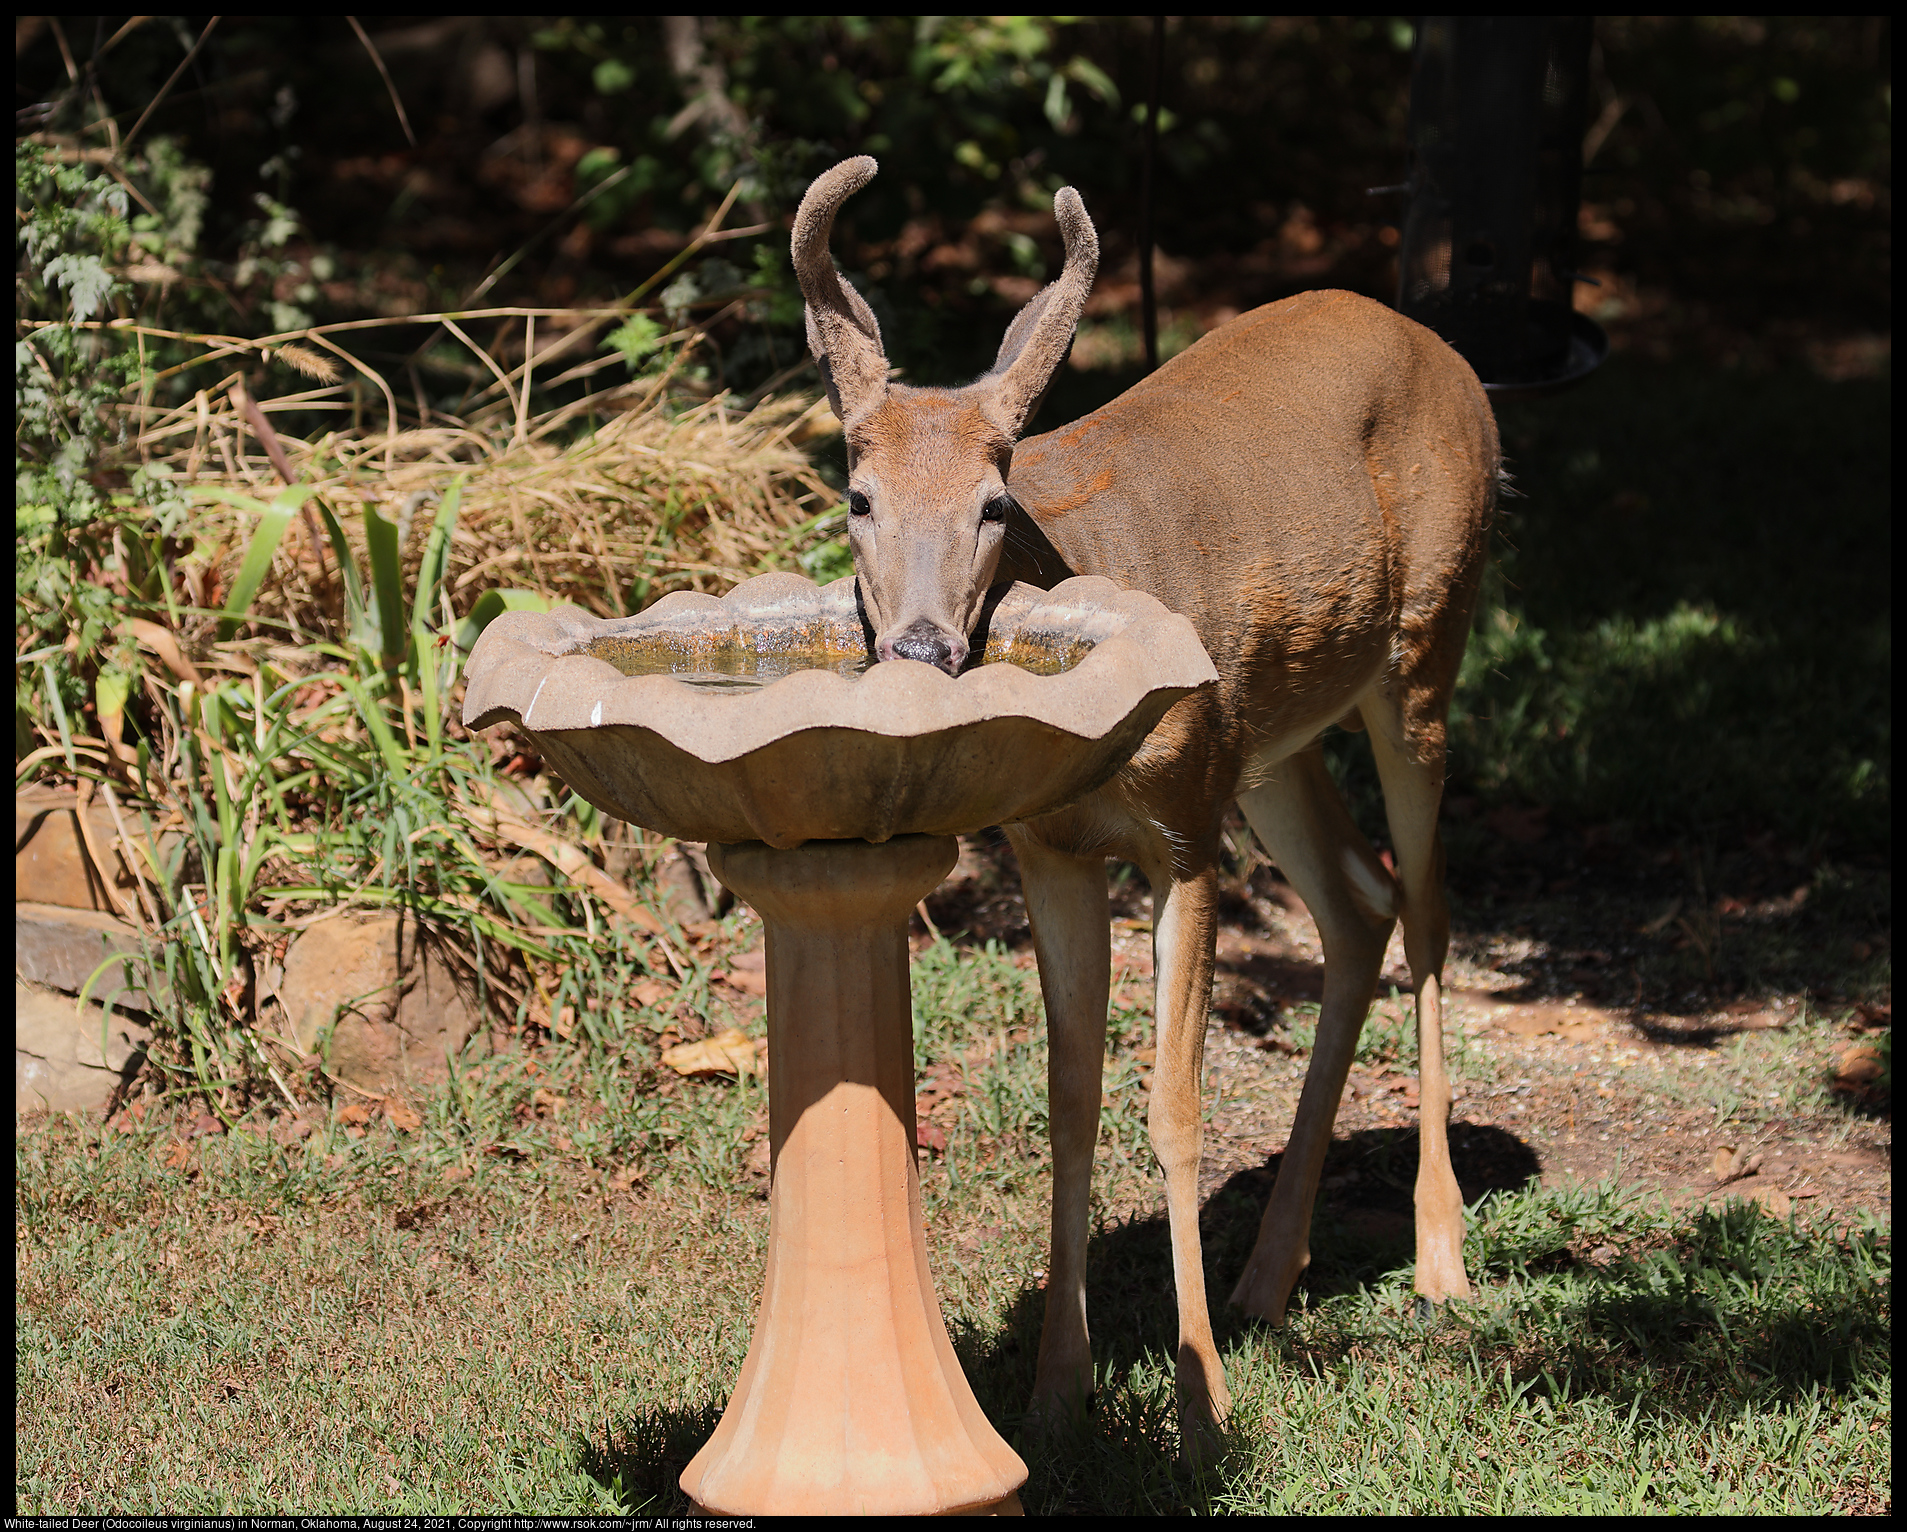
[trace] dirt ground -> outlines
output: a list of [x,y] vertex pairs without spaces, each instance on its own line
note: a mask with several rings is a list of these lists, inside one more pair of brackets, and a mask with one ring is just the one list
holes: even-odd
[[[1664,1193],[1679,1207],[1749,1195],[1775,1212],[1834,1220],[1861,1209],[1891,1217],[1891,1104],[1872,1087],[1841,1073],[1892,1021],[1889,1003],[1849,998],[1889,933],[1824,930],[1847,919],[1806,914],[1820,874],[1794,852],[1767,843],[1691,876],[1707,898],[1695,900],[1681,850],[1608,845],[1598,831],[1532,834],[1531,815],[1502,814],[1463,843],[1468,866],[1452,872],[1453,942],[1446,974],[1446,1026],[1454,1076],[1453,1161],[1466,1201],[1490,1189],[1617,1180],[1627,1190]],[[1226,889],[1206,1058],[1206,1091],[1217,1098],[1207,1135],[1201,1188],[1208,1212],[1236,1191],[1260,1205],[1275,1176],[1309,1057],[1301,1031],[1322,991],[1322,945],[1303,903],[1258,852]],[[1415,1064],[1385,1060],[1408,1037],[1411,1013],[1401,938],[1394,936],[1366,1040],[1376,1057],[1353,1066],[1321,1187],[1319,1217],[1407,1250],[1413,1239],[1411,1192],[1417,1157]],[[939,931],[999,940],[1033,961],[1015,860],[998,835],[965,839],[960,865],[926,905]],[[1150,894],[1134,869],[1114,888],[1115,989],[1151,1010]]]

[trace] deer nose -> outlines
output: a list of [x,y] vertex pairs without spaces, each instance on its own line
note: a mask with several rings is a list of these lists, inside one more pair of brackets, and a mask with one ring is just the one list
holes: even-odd
[[890,648],[895,656],[930,664],[953,676],[966,657],[967,645],[953,641],[925,619],[918,619],[892,640]]

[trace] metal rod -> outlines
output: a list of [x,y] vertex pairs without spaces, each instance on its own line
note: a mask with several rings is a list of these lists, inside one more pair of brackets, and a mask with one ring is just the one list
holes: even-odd
[[1163,64],[1165,21],[1164,16],[1153,16],[1152,67],[1142,163],[1140,265],[1143,329],[1147,371],[1155,370],[1159,364],[1156,299],[1154,285],[1153,188],[1153,165],[1164,70]]

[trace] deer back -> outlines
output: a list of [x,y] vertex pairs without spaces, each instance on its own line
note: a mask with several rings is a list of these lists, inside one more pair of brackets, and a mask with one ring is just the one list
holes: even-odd
[[1490,404],[1470,368],[1433,333],[1377,303],[1346,292],[1311,292],[1252,311],[1209,334],[1099,411],[1015,448],[1008,485],[1039,535],[1009,539],[1004,575],[1051,580],[1037,552],[1042,537],[1071,572],[1097,574],[1153,595],[1194,622],[1222,677],[1217,707],[1251,735],[1275,734],[1337,710],[1400,650],[1435,643],[1448,624],[1450,603],[1473,601],[1495,486],[1497,436]]

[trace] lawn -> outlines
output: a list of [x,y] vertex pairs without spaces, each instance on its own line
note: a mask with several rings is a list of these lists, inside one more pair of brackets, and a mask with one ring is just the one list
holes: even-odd
[[[451,1089],[414,1105],[270,1123],[260,1112],[229,1134],[191,1104],[159,1104],[122,1128],[70,1117],[24,1122],[16,1144],[16,1489],[22,1513],[681,1512],[675,1476],[714,1423],[748,1344],[765,1240],[764,1091],[749,1078],[658,1080],[646,1048],[582,1054],[550,1048],[472,1063]],[[1174,1331],[1162,1188],[1142,1139],[1149,1026],[1134,985],[1117,995],[1090,1261],[1098,1387],[1093,1414],[1033,1438],[1023,1420],[1037,1344],[1048,1204],[1041,1027],[1034,974],[1003,948],[921,940],[915,967],[916,1039],[948,1150],[923,1158],[930,1255],[955,1344],[983,1405],[1031,1464],[1029,1512],[1848,1512],[1891,1503],[1891,1235],[1886,1217],[1813,1199],[1776,1218],[1755,1200],[1541,1176],[1477,1198],[1466,1252],[1478,1298],[1422,1323],[1411,1296],[1409,1244],[1342,1175],[1327,1187],[1302,1303],[1283,1332],[1215,1314],[1236,1403],[1225,1460],[1197,1475],[1178,1466],[1170,1357]],[[1304,1061],[1214,1022],[1212,1162],[1280,1144]],[[1492,1093],[1522,1066],[1515,1035],[1468,1028],[1458,1056],[1459,1121],[1523,1125]],[[1742,1128],[1743,1110],[1709,1104],[1698,1059],[1608,1071],[1640,1103]],[[1205,1212],[1208,1281],[1222,1297],[1256,1229],[1257,1194],[1249,1177],[1214,1189]],[[1814,1077],[1784,1101],[1750,1109],[1751,1120],[1832,1147],[1867,1126]],[[1817,1017],[1743,1039],[1721,1062],[1742,1081],[1784,1076],[1833,1032]],[[760,935],[740,909],[706,935],[697,969]],[[1402,1033],[1375,1026],[1359,1074],[1379,1069]],[[1240,1099],[1270,1114],[1240,1125]]]

